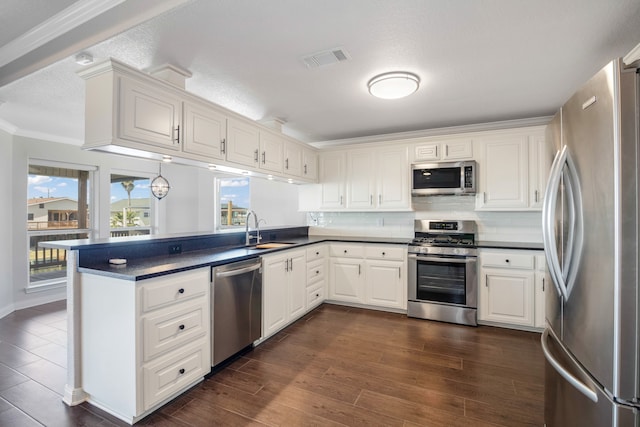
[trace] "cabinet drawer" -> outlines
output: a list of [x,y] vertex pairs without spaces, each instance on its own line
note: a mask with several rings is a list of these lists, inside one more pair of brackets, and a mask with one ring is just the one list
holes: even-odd
[[307,289],[307,310],[310,310],[321,304],[325,298],[325,288],[324,286],[325,282],[321,281],[314,285],[314,286]]
[[210,361],[207,355],[208,349],[207,339],[202,339],[189,346],[174,352],[163,358],[143,366],[143,389],[144,409],[147,410],[159,402],[176,394],[210,371]]
[[323,259],[327,256],[328,250],[327,246],[325,245],[317,245],[319,246],[314,246],[307,249],[306,252],[306,256],[307,262],[313,261],[314,260]]
[[546,255],[543,254],[539,255],[535,255],[535,266],[536,270],[543,271],[547,270],[546,269],[546,261],[545,256]]
[[364,258],[364,247],[361,245],[330,245],[330,257],[357,258]]
[[166,275],[158,278],[154,278],[152,284],[142,286],[142,311],[145,312],[170,304],[200,296],[206,295],[207,289],[209,285],[209,268]]
[[407,248],[403,246],[392,247],[386,246],[365,246],[365,254],[366,258],[371,259],[403,260],[405,255],[407,251]]
[[204,335],[208,329],[208,314],[209,306],[207,298],[200,298],[191,304],[187,303],[164,309],[143,317],[143,355],[144,361],[148,361],[162,352],[169,351]]
[[321,261],[308,266],[307,279],[307,283],[310,284],[325,277],[325,265],[324,261]]
[[528,254],[519,254],[511,252],[497,253],[482,253],[481,258],[481,265],[484,267],[497,267],[508,268],[527,269],[534,270],[534,255]]

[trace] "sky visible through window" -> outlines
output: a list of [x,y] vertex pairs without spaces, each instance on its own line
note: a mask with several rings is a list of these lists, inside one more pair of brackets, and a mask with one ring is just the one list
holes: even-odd
[[28,175],[28,199],[41,197],[45,198],[52,197],[67,197],[76,201],[78,197],[77,195],[78,187],[77,179],[73,178],[56,177],[37,175]]
[[220,180],[220,201],[221,205],[225,205],[230,200],[232,201],[234,206],[240,207],[249,208],[250,204],[249,197],[249,178],[225,178]]

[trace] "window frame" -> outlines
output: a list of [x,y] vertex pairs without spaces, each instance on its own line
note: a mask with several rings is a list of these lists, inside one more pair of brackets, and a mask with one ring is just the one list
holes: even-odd
[[[88,208],[87,212],[89,219],[88,228],[63,229],[47,230],[29,230],[28,219],[28,214],[25,218],[26,253],[25,255],[27,279],[25,289],[25,293],[31,293],[66,287],[67,283],[67,275],[59,278],[45,280],[41,280],[36,282],[31,282],[30,259],[30,252],[31,238],[39,236],[51,236],[69,234],[86,234],[90,238],[94,236],[96,232],[96,214],[97,210],[96,201],[96,194],[98,174],[98,167],[91,165],[63,162],[47,160],[35,158],[29,158],[27,162],[27,185],[28,187],[29,167],[33,166],[53,167],[63,169],[70,169],[88,172],[87,181],[87,200]],[[29,199],[27,190],[27,200]]]

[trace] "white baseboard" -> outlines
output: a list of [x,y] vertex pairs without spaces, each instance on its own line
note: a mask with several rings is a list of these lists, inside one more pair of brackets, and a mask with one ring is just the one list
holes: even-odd
[[35,297],[31,293],[29,298],[19,301],[14,303],[14,310],[18,310],[32,307],[48,303],[62,300],[66,299],[66,292],[61,292],[51,295],[47,295]]
[[0,307],[0,319],[10,314],[14,311],[15,311],[15,307],[14,304],[10,304],[4,307]]

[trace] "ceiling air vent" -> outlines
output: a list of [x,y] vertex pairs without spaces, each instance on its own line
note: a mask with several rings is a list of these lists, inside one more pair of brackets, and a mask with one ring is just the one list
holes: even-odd
[[349,60],[350,56],[344,49],[340,48],[335,48],[324,51],[319,52],[306,56],[302,58],[304,62],[308,68],[315,68]]

